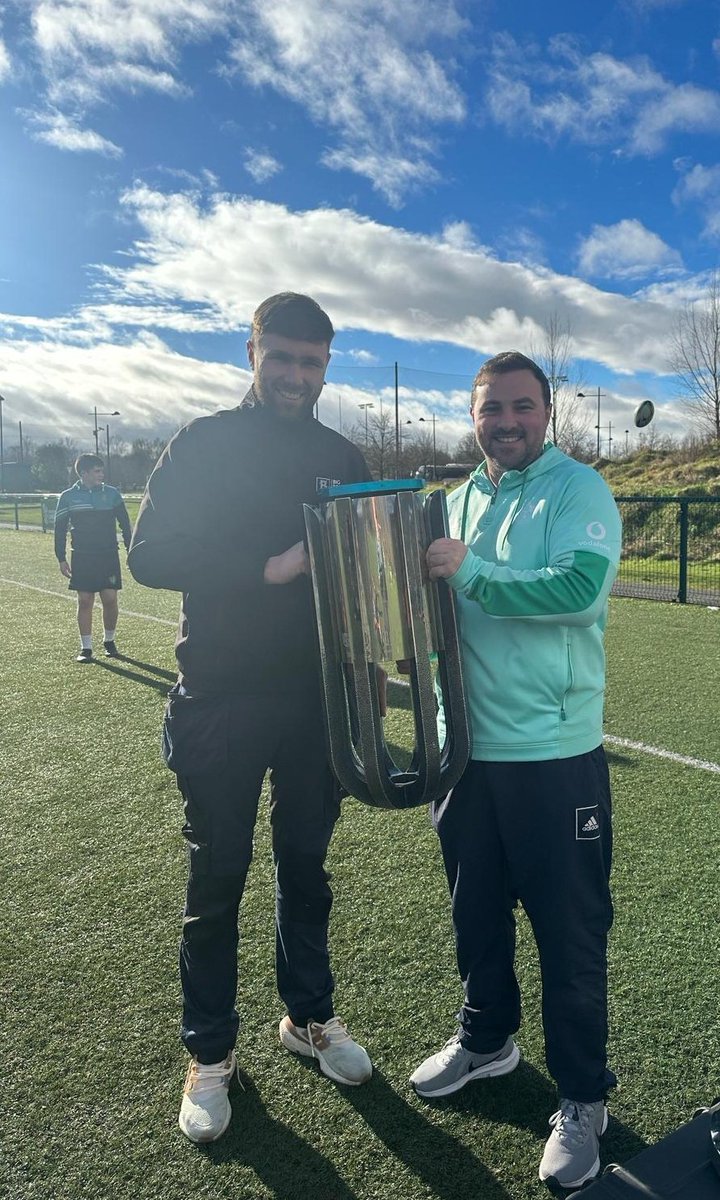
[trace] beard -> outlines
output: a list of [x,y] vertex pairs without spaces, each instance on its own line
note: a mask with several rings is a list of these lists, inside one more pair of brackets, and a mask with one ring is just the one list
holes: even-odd
[[261,378],[255,380],[255,390],[263,406],[271,410],[278,416],[289,419],[304,419],[311,415],[314,406],[320,394],[319,390],[309,384],[291,388],[279,382],[265,380]]

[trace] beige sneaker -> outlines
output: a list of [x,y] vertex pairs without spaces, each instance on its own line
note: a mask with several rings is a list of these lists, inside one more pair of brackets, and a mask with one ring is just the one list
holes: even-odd
[[316,1058],[322,1073],[335,1082],[352,1086],[357,1086],[367,1081],[372,1075],[372,1064],[366,1051],[351,1038],[343,1021],[335,1015],[325,1023],[309,1022],[306,1028],[296,1027],[287,1015],[279,1024],[280,1040],[287,1049],[301,1055]]
[[202,1143],[214,1141],[221,1137],[227,1128],[231,1118],[231,1108],[228,1096],[228,1090],[232,1077],[238,1070],[235,1052],[231,1051],[226,1060],[213,1064],[201,1064],[194,1057],[190,1063],[185,1080],[183,1097],[178,1122],[183,1133],[193,1142]]

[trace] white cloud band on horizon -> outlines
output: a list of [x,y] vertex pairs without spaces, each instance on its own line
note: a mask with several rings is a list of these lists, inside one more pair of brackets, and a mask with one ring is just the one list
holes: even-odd
[[[629,298],[541,268],[500,261],[454,226],[434,237],[384,225],[349,210],[316,209],[298,213],[276,204],[216,193],[205,201],[198,191],[165,194],[140,183],[123,196],[123,208],[138,224],[139,236],[118,267],[99,266],[95,301],[63,316],[44,318],[0,313],[0,390],[9,398],[19,393],[44,419],[61,408],[74,416],[70,432],[87,424],[82,415],[95,405],[118,410],[139,429],[181,423],[210,408],[236,403],[249,378],[243,367],[199,360],[171,349],[153,330],[184,334],[226,334],[248,328],[253,310],[265,296],[287,289],[309,292],[327,309],[337,329],[389,336],[418,344],[446,343],[471,349],[479,358],[513,346],[531,354],[549,314],[555,312],[572,325],[574,356],[628,376],[640,371],[666,373],[668,340],[677,309],[692,287],[687,278]],[[447,412],[442,420],[465,422],[466,393],[455,415]],[[341,372],[332,389],[353,392]],[[240,337],[237,356],[244,359]]]

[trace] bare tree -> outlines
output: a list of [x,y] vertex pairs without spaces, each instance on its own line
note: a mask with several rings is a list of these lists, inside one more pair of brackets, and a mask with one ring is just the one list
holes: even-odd
[[454,461],[461,463],[480,463],[483,459],[483,454],[478,445],[474,430],[470,429],[460,439],[457,444],[454,451]]
[[[394,416],[386,409],[377,413],[373,411],[368,417],[367,426],[355,427],[349,436],[362,450],[369,466],[375,476],[382,480],[387,474],[394,475],[395,435]],[[367,441],[365,435],[365,429],[367,429]]]
[[543,325],[543,335],[538,345],[531,344],[530,354],[545,373],[550,383],[552,400],[552,414],[550,432],[554,444],[572,455],[575,449],[583,445],[588,431],[589,415],[586,409],[578,403],[577,396],[581,388],[581,378],[574,366],[572,356],[573,329],[571,323],[554,310]]
[[678,318],[671,340],[670,367],[677,377],[680,387],[682,407],[697,420],[699,426],[720,442],[720,272],[716,269],[712,273],[704,295],[697,301],[688,303]]

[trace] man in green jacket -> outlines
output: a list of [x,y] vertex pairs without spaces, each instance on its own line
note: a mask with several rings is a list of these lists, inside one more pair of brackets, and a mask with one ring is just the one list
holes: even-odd
[[447,579],[457,598],[472,737],[471,760],[459,784],[432,808],[452,897],[458,964],[465,991],[459,1029],[442,1049],[420,1065],[411,1078],[418,1094],[428,1097],[449,1095],[470,1081],[509,1073],[521,1057],[513,1038],[520,1025],[520,995],[514,971],[515,905],[520,900],[531,923],[540,955],[547,1067],[557,1083],[560,1101],[540,1167],[540,1178],[568,1188],[580,1186],[599,1171],[599,1138],[607,1126],[606,1092],[617,1081],[607,1065],[607,935],[613,918],[609,884],[612,842],[610,786],[601,737],[605,666],[603,643],[608,597],[620,558],[621,522],[612,495],[600,475],[545,441],[551,410],[550,386],[537,364],[515,351],[486,361],[473,383],[471,415],[485,462],[449,499],[451,537],[433,541],[427,555],[430,577]]

